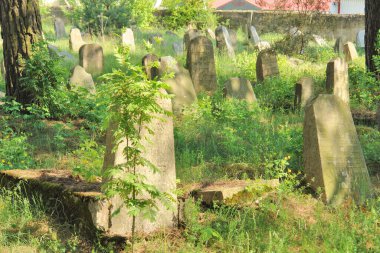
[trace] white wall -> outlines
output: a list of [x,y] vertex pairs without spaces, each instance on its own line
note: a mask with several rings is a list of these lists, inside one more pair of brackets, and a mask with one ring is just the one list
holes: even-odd
[[365,0],[341,0],[341,14],[364,14],[365,8]]

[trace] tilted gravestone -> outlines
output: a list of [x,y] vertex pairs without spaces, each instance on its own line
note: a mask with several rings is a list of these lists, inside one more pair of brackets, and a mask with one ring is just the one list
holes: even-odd
[[348,65],[344,59],[337,58],[332,60],[327,64],[326,75],[326,90],[330,93],[336,95],[346,103],[349,104],[349,88],[348,69]]
[[254,26],[250,26],[250,28],[248,30],[248,38],[251,43],[255,45],[259,43],[261,41],[256,29]]
[[78,65],[72,70],[72,74],[69,83],[71,88],[72,87],[82,87],[88,90],[90,92],[88,93],[95,94],[96,92],[96,90],[94,82],[91,74],[87,73],[84,68]]
[[214,51],[212,42],[205,36],[198,36],[190,41],[189,47],[187,53],[187,58],[186,65],[189,71],[194,84],[195,91],[198,93],[204,91],[210,94],[212,94],[216,91],[217,87],[216,70],[215,66]]
[[302,108],[306,106],[314,97],[314,82],[312,78],[308,77],[303,77],[296,83],[295,88],[295,94],[294,107],[297,108]]
[[201,32],[195,29],[190,29],[186,31],[183,38],[183,43],[185,51],[187,51],[191,40],[201,35]]
[[179,42],[173,42],[173,50],[175,54],[175,55],[179,56],[183,55],[184,50],[183,49],[183,43]]
[[271,50],[264,50],[259,53],[257,59],[256,66],[256,70],[257,80],[260,82],[264,81],[265,78],[279,75],[279,69],[277,61],[277,57],[275,51]]
[[344,46],[343,51],[345,56],[345,60],[348,62],[350,62],[358,58],[358,54],[355,45],[351,42],[347,42]]
[[[175,115],[180,115],[184,107],[192,104],[197,101],[197,97],[192,80],[189,73],[185,68],[181,67],[173,57],[169,56],[165,57],[160,57],[160,76],[164,78],[165,75],[170,77],[171,78],[165,78],[164,82],[169,85],[168,93],[175,95],[172,99],[173,107],[173,111]],[[171,77],[170,75],[175,75]]]
[[122,45],[125,46],[129,47],[130,51],[133,52],[135,51],[135,43],[134,34],[132,30],[133,29],[128,28],[127,27],[125,31],[122,35]]
[[304,140],[304,164],[306,176],[308,181],[315,190],[322,189],[323,197],[324,201],[335,206],[342,204],[347,199],[353,199],[357,202],[362,203],[371,195],[371,185],[369,176],[365,161],[349,106],[338,97],[334,95],[325,94],[320,96],[305,108],[304,130],[303,134]]
[[69,45],[70,49],[75,52],[78,52],[79,50],[85,43],[82,38],[80,30],[76,28],[72,28],[70,32]]
[[149,80],[153,80],[159,76],[159,59],[156,55],[152,54],[148,54],[144,56],[142,60],[142,65],[145,72],[146,73]]
[[54,26],[55,34],[56,38],[58,39],[62,38],[66,36],[65,25],[63,20],[59,18],[56,18],[54,22]]
[[[160,192],[170,194],[175,200],[176,178],[176,174],[174,148],[174,144],[173,121],[172,117],[165,115],[157,115],[148,126],[143,126],[141,134],[142,143],[140,144],[145,148],[142,152],[142,157],[157,167],[159,171],[155,173],[147,166],[137,166],[136,172],[146,177],[145,183],[155,186]],[[172,203],[172,209],[168,209],[158,200],[156,200],[158,211],[156,215],[156,220],[152,222],[148,219],[144,219],[141,215],[136,217],[136,232],[141,233],[148,233],[163,229],[174,228],[176,225],[177,207],[176,203]],[[119,212],[109,217],[109,233],[115,235],[125,235],[130,234],[132,223],[132,216],[127,212],[129,211],[123,204],[119,196],[111,199],[112,205],[110,212],[114,213],[121,207]],[[118,146],[113,134],[116,129],[115,124],[112,124],[108,130],[106,136],[106,152],[103,167],[106,168],[113,167],[118,165],[122,167],[127,161],[123,151],[127,144],[127,139],[123,138]],[[160,99],[157,102],[165,111],[172,111],[171,99]],[[153,134],[148,132],[148,128],[152,130]],[[136,196],[142,198],[145,196]],[[161,91],[166,94],[165,90]]]
[[253,103],[257,101],[256,97],[254,92],[250,81],[246,79],[242,78],[231,78],[225,83],[224,88],[224,96],[227,98],[233,98],[246,101],[249,103]]
[[363,48],[365,47],[365,30],[360,30],[357,35],[356,43],[358,47]]
[[86,44],[81,47],[79,51],[79,65],[83,67],[87,72],[93,75],[100,74],[103,72],[104,65],[104,61],[103,50],[101,46],[97,44],[93,43],[95,44]]
[[226,27],[222,26],[220,26],[215,30],[216,40],[216,45],[220,53],[227,53],[229,57],[235,57],[235,53],[233,48],[230,36],[228,31]]

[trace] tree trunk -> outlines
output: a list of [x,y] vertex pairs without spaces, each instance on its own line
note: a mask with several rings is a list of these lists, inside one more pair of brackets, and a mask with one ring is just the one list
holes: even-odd
[[3,39],[3,48],[4,62],[6,74],[5,76],[6,84],[6,95],[14,97],[19,102],[26,104],[31,101],[30,95],[23,92],[20,86],[20,77],[22,77],[23,65],[23,61],[30,58],[32,51],[32,44],[38,41],[41,37],[42,33],[41,16],[40,16],[38,0],[0,0],[0,21],[2,30],[1,35]]
[[365,27],[366,33],[365,37],[366,51],[366,61],[367,69],[372,72],[376,72],[376,68],[373,61],[373,56],[377,54],[375,46],[376,42],[377,34],[380,28],[380,20],[379,16],[380,10],[380,0],[365,0],[365,15],[366,29]]

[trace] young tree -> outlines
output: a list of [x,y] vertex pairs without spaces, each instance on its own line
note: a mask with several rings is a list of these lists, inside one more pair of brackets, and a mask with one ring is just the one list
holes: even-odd
[[32,100],[31,96],[26,92],[22,90],[20,83],[23,71],[24,61],[25,60],[30,58],[32,51],[32,45],[42,37],[42,27],[40,14],[38,0],[2,0],[0,6],[0,21],[2,30],[1,33],[3,40],[3,48],[4,62],[6,73],[5,77],[6,81],[6,95],[15,97],[17,101],[26,104]]
[[380,9],[380,0],[365,0],[365,27],[366,33],[365,37],[366,51],[366,64],[369,71],[374,72],[376,71],[376,67],[374,63],[373,58],[377,53],[376,48],[376,44],[377,34],[380,28],[380,21],[379,17]]

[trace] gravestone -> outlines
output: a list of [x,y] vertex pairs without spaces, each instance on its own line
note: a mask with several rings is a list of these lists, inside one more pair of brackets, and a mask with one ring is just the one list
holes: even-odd
[[135,43],[134,34],[132,30],[133,29],[128,28],[127,27],[125,31],[122,35],[122,45],[125,46],[129,47],[129,48],[133,53],[135,50]]
[[49,44],[48,45],[48,49],[49,53],[51,56],[54,55],[63,58],[64,60],[75,61],[75,57],[71,54],[68,52],[64,51],[60,51],[56,46]]
[[249,103],[253,103],[257,101],[256,97],[254,92],[250,81],[244,78],[231,78],[225,83],[224,88],[224,96],[227,98],[234,98],[247,101]]
[[365,30],[360,30],[357,35],[356,43],[358,47],[363,48],[365,47]]
[[79,51],[79,65],[83,67],[86,71],[87,72],[93,75],[100,74],[103,72],[104,62],[103,50],[101,46],[97,44],[93,43],[95,44],[86,44],[81,47]]
[[58,39],[62,38],[66,36],[65,26],[64,21],[60,18],[56,18],[54,22],[54,26],[55,34],[56,38]]
[[349,104],[349,88],[348,69],[348,65],[344,60],[340,58],[337,58],[332,60],[327,64],[326,75],[326,89],[328,92],[337,96],[341,99],[346,103]]
[[189,50],[188,49],[188,47],[190,43],[190,41],[196,37],[201,35],[201,32],[195,29],[190,29],[186,31],[183,38],[183,43],[185,51]]
[[69,45],[70,49],[75,52],[78,52],[79,50],[85,43],[82,38],[80,30],[76,28],[72,28],[70,32]]
[[88,93],[95,94],[96,92],[96,90],[94,82],[91,74],[87,73],[85,69],[82,67],[78,65],[72,70],[72,74],[69,82],[69,86],[72,87],[82,87],[88,90],[90,92]]
[[212,42],[205,36],[198,36],[190,41],[189,47],[187,53],[187,58],[186,65],[189,71],[194,84],[194,87],[197,94],[203,91],[212,94],[216,91],[217,87],[216,73],[214,55],[214,51]]
[[313,34],[312,36],[314,40],[315,43],[319,46],[328,46],[327,42],[320,36],[318,35]]
[[216,40],[216,45],[220,53],[225,52],[230,57],[235,57],[235,53],[232,45],[229,33],[226,27],[222,26],[220,26],[215,30]]
[[277,57],[275,51],[273,50],[264,50],[259,53],[257,59],[256,66],[256,70],[257,80],[260,82],[264,81],[265,78],[279,75],[279,69],[277,61]]
[[211,38],[209,39],[215,40],[216,38],[214,31],[212,29],[208,28],[206,31],[208,36]]
[[256,29],[254,26],[250,26],[250,28],[248,30],[248,38],[251,43],[255,45],[256,45],[261,41]]
[[296,83],[295,88],[295,94],[294,107],[299,109],[305,107],[314,97],[314,83],[312,78],[308,77],[303,77]]
[[348,43],[347,42],[347,39],[346,39],[342,37],[338,37],[336,41],[334,47],[334,51],[337,53],[343,53],[344,49],[344,44]]
[[303,134],[304,140],[304,166],[307,179],[313,189],[322,188],[323,198],[326,203],[336,206],[341,204],[347,199],[353,199],[357,202],[362,203],[371,195],[371,185],[369,176],[365,161],[349,106],[338,97],[334,95],[323,94],[318,96],[312,103],[305,108],[304,130]]
[[144,56],[142,60],[142,65],[147,76],[149,80],[153,80],[159,76],[159,67],[158,69],[159,63],[159,59],[156,55],[152,54],[148,54]]
[[355,45],[351,42],[347,42],[344,46],[343,51],[345,56],[345,60],[348,62],[350,62],[358,58],[358,54]]
[[[136,172],[146,177],[145,183],[155,186],[160,192],[170,194],[175,199],[177,198],[174,193],[176,188],[176,174],[174,148],[174,144],[173,121],[172,117],[165,115],[157,115],[148,126],[144,127],[141,133],[143,150],[141,156],[157,167],[159,170],[156,174],[147,166],[137,166]],[[136,233],[148,233],[163,229],[174,228],[176,225],[177,207],[176,203],[171,204],[173,208],[169,210],[157,199],[158,211],[156,215],[157,219],[153,222],[140,216],[136,216]],[[110,212],[113,213],[120,207],[120,212],[111,216],[109,220],[109,232],[115,235],[123,235],[130,234],[132,223],[132,217],[128,214],[128,210],[122,203],[120,197],[115,197],[111,199],[112,205]],[[116,126],[113,123],[108,130],[106,136],[106,152],[103,167],[107,168],[125,164],[127,160],[123,152],[127,144],[127,138],[122,139],[118,146],[113,135]],[[165,111],[172,111],[171,99],[160,99],[157,102]],[[153,134],[147,131],[148,128],[152,130]],[[138,196],[139,199],[145,196]],[[166,94],[165,90],[161,91]]]
[[173,42],[173,50],[175,54],[175,55],[180,56],[182,56],[184,51],[183,48],[183,43],[179,42]]
[[180,115],[184,107],[188,106],[197,101],[197,98],[193,83],[189,73],[186,69],[180,66],[174,58],[170,56],[160,57],[160,76],[163,77],[170,74],[175,76],[166,79],[162,81],[169,85],[168,93],[175,95],[172,99],[173,107],[173,111],[175,115]]

